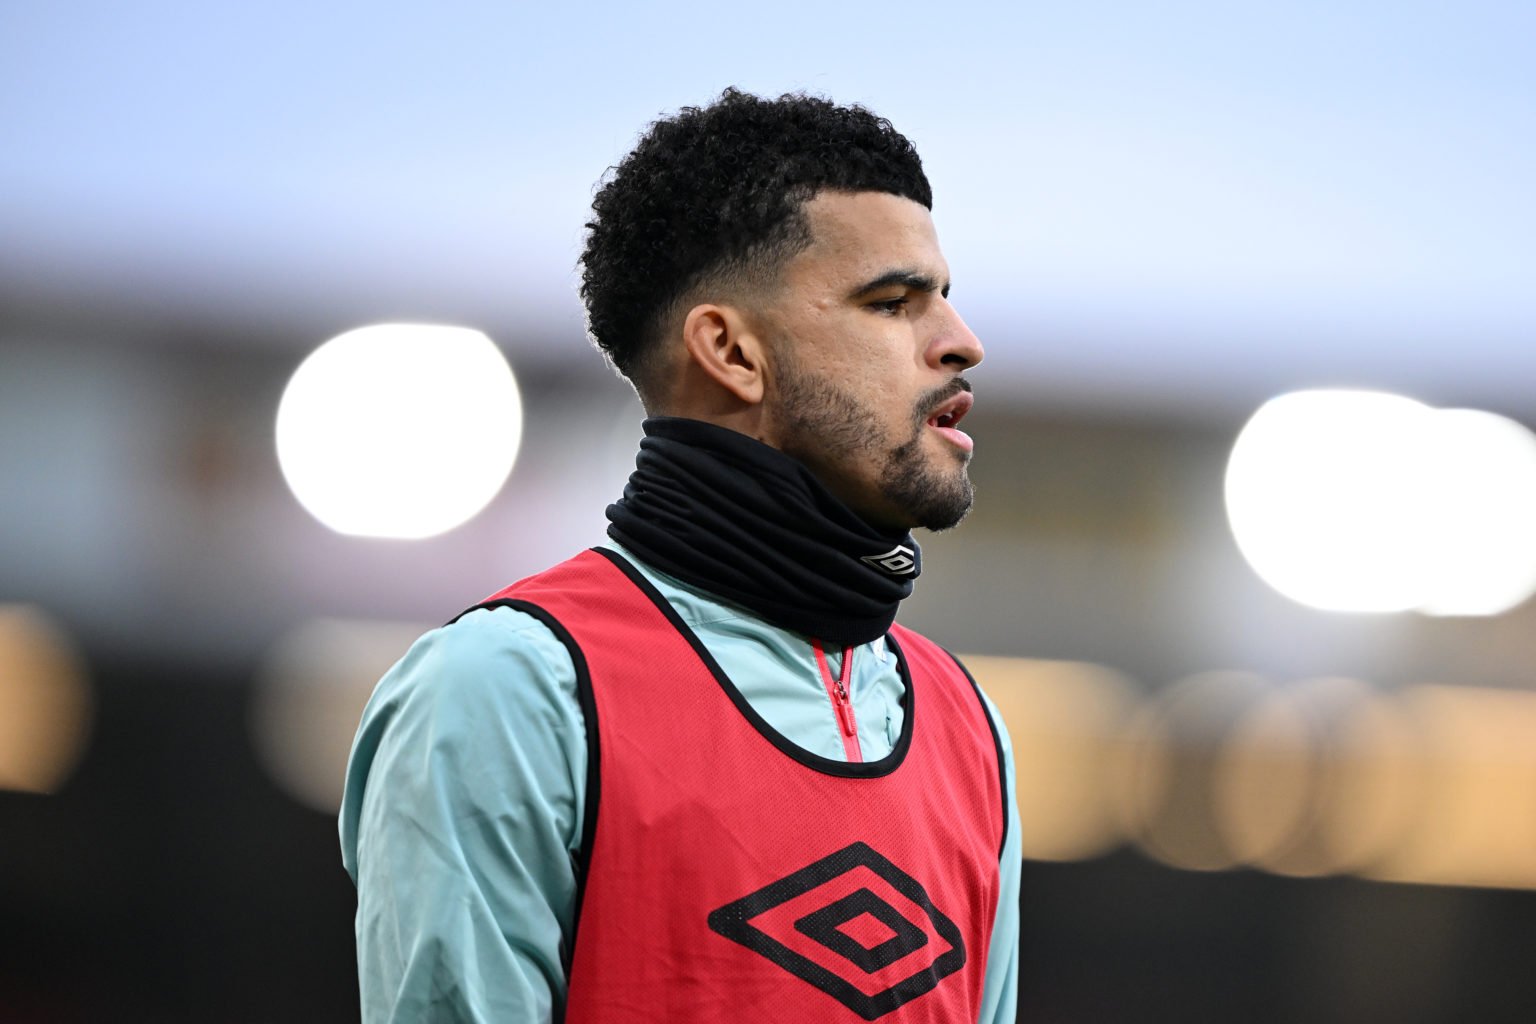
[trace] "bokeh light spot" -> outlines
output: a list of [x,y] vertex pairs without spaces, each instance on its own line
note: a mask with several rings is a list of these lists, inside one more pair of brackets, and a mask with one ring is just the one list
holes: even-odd
[[39,609],[24,605],[0,605],[0,789],[47,794],[57,791],[78,764],[87,744],[92,716],[92,701],[81,660],[61,628]]
[[517,454],[523,429],[521,400],[511,368],[497,347],[481,332],[465,328],[429,325],[387,324],[355,329],[324,343],[301,364],[287,385],[277,415],[277,452],[283,473],[299,502],[324,525],[344,534],[412,539],[433,536],[462,524],[486,506],[506,480]]
[[1281,874],[1310,877],[1353,869],[1400,832],[1407,808],[1403,786],[1408,777],[1393,770],[1397,762],[1378,763],[1373,759],[1393,751],[1377,734],[1383,721],[1390,727],[1392,702],[1377,695],[1367,683],[1349,678],[1323,677],[1276,687],[1236,726],[1225,745],[1217,780],[1219,822],[1231,849],[1241,861]]
[[1451,885],[1536,888],[1536,742],[1536,693],[1465,686],[1423,685],[1409,688],[1400,698],[1419,739],[1413,768],[1419,791],[1413,812],[1397,841],[1362,873],[1387,880]]
[[1238,862],[1218,815],[1219,781],[1224,770],[1223,747],[1235,727],[1269,694],[1269,685],[1253,673],[1211,672],[1188,677],[1164,689],[1140,708],[1127,732],[1127,754],[1119,760],[1115,804],[1125,829],[1148,855],[1170,866],[1192,870],[1222,870]]
[[1133,683],[1112,669],[1085,663],[1012,658],[968,656],[965,661],[1003,718],[1013,747],[1022,854],[1036,860],[1073,860],[1099,855],[1119,843],[1123,837],[1112,806],[1114,740],[1129,719],[1138,697]]
[[1239,549],[1257,573],[1276,590],[1301,603],[1320,609],[1353,612],[1394,612],[1415,609],[1434,614],[1493,615],[1515,606],[1536,590],[1536,439],[1513,420],[1474,410],[1436,410],[1406,397],[1378,392],[1331,390],[1295,392],[1273,399],[1258,410],[1240,432],[1229,458],[1225,490],[1230,524]]
[[1425,496],[1425,514],[1436,542],[1425,547],[1427,586],[1421,610],[1435,615],[1495,615],[1521,604],[1536,590],[1536,435],[1510,419],[1477,410],[1453,409],[1436,412],[1434,446],[1431,454],[1435,484]]
[[303,624],[279,640],[267,655],[258,674],[250,721],[255,751],[274,781],[299,802],[331,815],[340,808],[349,751],[362,714],[377,682],[427,629],[424,625],[324,619]]

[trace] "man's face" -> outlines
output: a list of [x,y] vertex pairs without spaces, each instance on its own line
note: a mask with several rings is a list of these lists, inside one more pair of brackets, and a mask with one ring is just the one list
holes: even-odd
[[765,402],[771,443],[803,462],[834,493],[871,524],[888,529],[944,529],[956,524],[969,509],[973,493],[967,473],[972,441],[953,426],[970,407],[969,385],[957,375],[982,360],[982,346],[947,300],[949,274],[928,209],[909,199],[878,192],[825,192],[804,204],[813,242],[785,265],[779,288],[762,314],[769,324],[771,358]]

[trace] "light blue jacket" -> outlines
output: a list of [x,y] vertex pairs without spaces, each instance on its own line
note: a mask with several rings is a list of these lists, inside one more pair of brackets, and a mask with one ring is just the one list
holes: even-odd
[[[339,827],[344,864],[359,889],[356,931],[363,1022],[547,1022],[566,999],[564,967],[574,919],[577,851],[581,848],[587,750],[574,672],[567,649],[538,620],[510,608],[477,611],[423,636],[381,680],[363,715],[351,755]],[[847,760],[836,719],[809,641],[665,575],[611,544],[641,569],[701,640],[754,709],[781,734],[822,757]],[[1011,749],[999,714],[986,705],[1003,743],[1009,815],[1000,867],[1001,891],[986,972],[980,1024],[1013,1024],[1017,997],[1020,854]],[[882,639],[853,649],[850,691],[863,758],[872,761],[888,754],[901,731],[903,687],[894,658]],[[840,672],[841,651],[827,651],[832,672]]]

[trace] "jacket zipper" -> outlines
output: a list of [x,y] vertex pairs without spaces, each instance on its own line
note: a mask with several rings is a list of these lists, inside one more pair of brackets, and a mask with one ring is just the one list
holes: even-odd
[[834,679],[829,668],[821,642],[813,638],[812,643],[820,673],[830,701],[836,714],[840,735],[847,759],[851,763],[862,763],[862,754],[858,738],[856,721],[849,694],[853,647],[844,647],[840,678]]

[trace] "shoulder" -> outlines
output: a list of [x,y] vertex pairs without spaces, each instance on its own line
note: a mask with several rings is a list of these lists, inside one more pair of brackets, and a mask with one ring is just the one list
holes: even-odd
[[911,671],[915,662],[922,664],[937,678],[947,682],[946,689],[963,704],[980,709],[994,746],[1000,772],[1007,776],[1011,771],[1011,744],[1002,715],[969,669],[958,656],[946,648],[910,629],[893,625],[891,635],[901,650]]
[[541,620],[515,609],[503,607],[473,610],[450,624],[422,635],[380,681],[363,714],[352,754],[348,783],[362,780],[376,760],[423,757],[469,763],[486,756],[500,756],[529,744],[582,733],[574,667],[568,650]]
[[919,666],[946,679],[957,683],[963,687],[975,688],[974,678],[958,657],[945,647],[913,629],[893,623],[887,635],[907,663],[909,670]]
[[452,717],[455,710],[470,719],[487,711],[525,709],[532,703],[575,697],[575,678],[571,656],[563,641],[540,619],[513,607],[474,609],[448,625],[424,634],[381,681],[369,712],[434,711],[438,717]]
[[568,789],[579,786],[585,770],[584,728],[571,656],[562,642],[538,619],[513,607],[474,610],[450,624],[422,635],[380,681],[363,714],[349,760],[340,826],[349,866],[367,804],[388,794],[414,805],[439,797],[470,806],[489,806],[501,801],[509,765],[526,765]]
[[984,713],[998,746],[999,760],[1005,760],[1008,753],[1006,729],[1001,714],[970,669],[959,656],[946,648],[909,630],[904,630],[903,639],[916,638],[949,670],[948,675],[955,680],[958,686],[972,694]]

